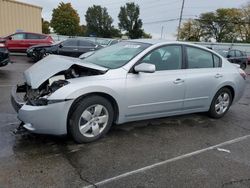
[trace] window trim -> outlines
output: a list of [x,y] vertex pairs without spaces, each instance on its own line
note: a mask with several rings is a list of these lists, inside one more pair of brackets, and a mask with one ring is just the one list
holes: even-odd
[[160,48],[170,46],[180,46],[181,48],[182,58],[181,67],[180,69],[170,70],[159,70],[157,71],[157,70],[154,72],[162,71],[173,71],[185,69],[184,60],[185,60],[184,53],[184,45],[182,44],[166,44],[159,46],[151,50],[144,55],[132,66],[128,72],[129,73],[131,73],[135,74],[136,72],[134,71],[134,67],[138,65],[145,57],[154,51],[159,49]]
[[[185,44],[184,46],[185,60],[185,69],[202,69],[217,68],[221,68],[222,66],[222,58],[217,55],[213,52],[210,51],[196,46],[188,45]],[[213,67],[201,68],[190,68],[188,67],[189,63],[188,62],[187,49],[188,47],[193,48],[194,48],[210,53],[212,55],[213,63]],[[214,56],[218,57],[220,61],[219,60],[219,65],[220,66],[216,67],[215,66]]]

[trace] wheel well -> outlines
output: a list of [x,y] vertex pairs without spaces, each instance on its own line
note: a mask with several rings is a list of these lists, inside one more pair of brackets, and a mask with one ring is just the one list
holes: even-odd
[[228,85],[223,87],[223,88],[227,88],[231,91],[232,97],[232,101],[233,101],[235,96],[235,92],[233,88],[234,87],[232,87]]
[[[109,101],[110,101],[112,106],[114,110],[114,121],[115,123],[119,115],[119,110],[118,105],[116,101],[113,97],[108,94],[100,92],[93,92],[95,93],[90,93],[80,96],[76,99],[74,101],[70,108],[69,113],[68,111],[67,122],[67,130],[68,128],[69,122],[69,118],[76,107],[76,104],[81,100],[87,97],[95,95],[101,96],[105,98]],[[69,131],[68,132],[69,134]]]

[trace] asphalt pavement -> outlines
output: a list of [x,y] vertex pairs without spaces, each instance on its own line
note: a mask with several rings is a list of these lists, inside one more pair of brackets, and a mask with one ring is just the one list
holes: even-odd
[[[0,68],[0,182],[0,188],[19,187],[58,187],[62,188],[75,187],[109,187],[120,188],[135,187],[139,188],[148,187],[182,187],[201,187],[246,188],[250,187],[250,75],[247,80],[247,87],[242,99],[234,105],[222,119],[217,120],[207,117],[205,113],[194,114],[136,122],[113,126],[109,133],[102,139],[93,143],[76,145],[71,138],[64,136],[60,137],[44,135],[37,135],[26,132],[15,135],[13,131],[20,124],[10,102],[10,89],[17,83],[21,83],[23,71],[33,64],[24,56],[12,56],[13,63]],[[246,71],[250,73],[250,68]]]

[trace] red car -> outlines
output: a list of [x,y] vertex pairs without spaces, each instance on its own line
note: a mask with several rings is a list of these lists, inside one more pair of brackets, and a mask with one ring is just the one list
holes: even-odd
[[46,35],[37,33],[25,32],[19,32],[15,33],[1,38],[5,40],[5,44],[9,51],[12,52],[26,52],[27,49],[31,46],[39,44],[51,44],[54,42],[51,36]]

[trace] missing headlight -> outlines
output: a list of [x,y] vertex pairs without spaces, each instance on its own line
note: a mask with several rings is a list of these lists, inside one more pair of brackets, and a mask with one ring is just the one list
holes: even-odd
[[59,81],[55,81],[50,85],[50,89],[52,93],[59,89],[60,88],[68,84],[69,82],[65,80],[57,80]]

